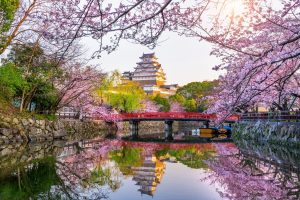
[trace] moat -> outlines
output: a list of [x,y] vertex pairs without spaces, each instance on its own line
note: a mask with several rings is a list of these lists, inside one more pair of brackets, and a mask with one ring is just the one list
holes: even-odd
[[91,140],[73,141],[53,141],[45,143],[37,143],[24,146],[20,144],[11,145],[7,144],[0,147],[0,199],[6,200],[17,199],[109,199],[113,200],[124,199],[136,200],[141,199],[176,200],[187,199],[191,200],[196,199],[211,200],[220,199],[300,199],[300,189],[300,150],[269,145],[252,143],[248,141],[208,143],[176,143],[125,141],[113,139],[107,140],[96,138]]

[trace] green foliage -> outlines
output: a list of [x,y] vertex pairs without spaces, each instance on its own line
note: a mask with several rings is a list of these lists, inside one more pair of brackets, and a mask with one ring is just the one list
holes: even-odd
[[172,149],[165,149],[156,151],[156,156],[159,157],[168,155],[168,156],[177,158],[176,159],[176,160],[189,167],[199,169],[208,169],[208,165],[204,162],[212,157],[213,157],[215,152],[210,150],[202,150],[202,151],[192,148],[190,149],[178,149],[180,150]]
[[158,95],[156,95],[153,99],[153,100],[156,104],[160,106],[160,111],[164,112],[168,112],[170,109],[170,103],[168,99],[160,96]]
[[185,110],[189,112],[196,112],[197,110],[197,103],[195,99],[189,99],[185,101],[184,106]]
[[92,183],[96,183],[101,186],[103,186],[108,185],[112,191],[115,191],[120,188],[121,184],[121,181],[118,179],[114,179],[113,176],[112,172],[110,168],[102,168],[100,165],[93,170],[91,174],[90,181]]
[[110,94],[109,103],[112,106],[123,112],[131,112],[136,110],[140,108],[140,100],[138,96],[129,94],[124,94],[118,93],[120,94]]
[[13,98],[17,99],[21,99],[22,105],[23,108],[27,108],[32,102],[35,102],[37,111],[41,111],[48,110],[53,110],[58,98],[58,93],[53,84],[50,80],[61,77],[62,71],[56,65],[55,61],[45,56],[43,51],[38,44],[27,44],[23,45],[15,45],[9,54],[7,59],[3,60],[4,64],[0,69],[0,80],[7,84],[0,86],[0,90],[5,87],[5,92],[1,93],[10,98],[6,100],[10,100]]
[[115,108],[123,112],[131,112],[137,110],[142,107],[141,102],[145,95],[144,91],[143,90],[138,84],[138,83],[132,81],[128,81],[126,84],[122,84],[120,79],[121,77],[117,70],[113,72],[113,73],[105,78],[101,86],[97,91],[98,97]]
[[125,147],[120,150],[111,151],[109,154],[110,158],[117,163],[118,166],[121,172],[125,175],[132,175],[133,173],[131,167],[138,167],[142,165],[143,159],[141,154],[142,150],[143,149],[135,148],[131,148]]
[[[206,110],[208,105],[208,102],[206,98],[207,97],[211,95],[215,92],[214,89],[217,86],[218,82],[217,80],[214,81],[193,82],[192,82],[182,87],[177,90],[176,95],[184,97],[186,99],[188,99],[183,103],[179,102],[185,107],[187,111],[198,111],[202,112]],[[174,97],[173,98],[177,99],[180,97]]]
[[15,14],[17,10],[19,7],[19,0],[0,0],[0,19],[1,17],[0,24],[0,49],[1,53],[0,54],[4,54],[3,53],[8,46],[9,44],[11,39],[11,35],[8,35],[10,29],[15,17]]
[[35,94],[32,99],[33,102],[36,102],[36,110],[41,110],[39,111],[48,110],[52,110],[56,109],[54,107],[56,104],[58,97],[57,89],[54,86],[54,85],[48,82],[41,82],[38,87]]
[[10,28],[14,18],[15,13],[19,6],[19,0],[0,0],[0,7],[1,19],[0,30],[0,34],[4,32],[7,32]]
[[186,98],[182,95],[177,93],[169,97],[169,100],[173,102],[177,102],[181,104],[181,105],[185,105],[184,104],[186,100]]
[[57,116],[54,114],[35,114],[33,115],[35,119],[40,120],[45,120],[46,119],[50,121],[53,121],[57,119]]
[[121,84],[121,73],[117,70],[115,70],[110,73],[105,75],[107,76],[101,81],[101,85],[98,89],[98,93],[100,94],[104,93],[109,90],[110,90],[115,87]]
[[0,67],[0,98],[1,98],[7,101],[12,101],[13,98],[21,88],[25,86],[26,84],[22,77],[20,72],[16,67],[14,64],[9,62]]
[[7,200],[33,199],[36,199],[39,194],[49,191],[51,186],[58,184],[59,179],[56,173],[55,166],[55,159],[52,157],[50,157],[45,159],[36,161],[32,163],[32,167],[28,168],[22,167],[21,166],[14,176],[5,179],[0,181],[0,199]]
[[177,90],[177,94],[179,94],[185,97],[186,98],[192,98],[197,99],[211,94],[218,83],[217,81],[205,81],[201,82],[192,82],[182,87],[181,87]]

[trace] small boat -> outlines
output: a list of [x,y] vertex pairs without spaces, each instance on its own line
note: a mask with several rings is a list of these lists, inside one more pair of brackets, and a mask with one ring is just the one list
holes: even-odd
[[222,126],[224,127],[217,129],[219,128],[199,128],[199,137],[204,138],[230,138],[231,136],[231,127],[227,126]]
[[218,136],[218,129],[216,128],[199,128],[199,136],[202,138],[213,138]]

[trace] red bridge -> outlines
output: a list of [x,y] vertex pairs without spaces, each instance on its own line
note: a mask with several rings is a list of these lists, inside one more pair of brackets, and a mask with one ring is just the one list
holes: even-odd
[[[96,114],[92,115],[86,114],[80,116],[78,112],[68,112],[66,113],[58,113],[56,114],[58,118],[67,119],[76,119],[99,120],[104,120],[108,122],[131,121],[163,121],[167,120],[176,121],[213,121],[217,118],[215,114],[208,114],[197,112],[158,112],[136,113],[131,113],[109,114]],[[236,122],[241,117],[238,115],[233,115],[229,117],[228,117],[226,121],[229,122]]]
[[[212,121],[216,119],[216,115],[214,114],[208,114],[197,112],[151,112],[149,113],[130,113],[114,114],[110,116],[112,122],[113,121],[163,121],[167,120],[178,121]],[[226,121],[234,122],[238,120],[240,116],[236,115],[231,115]]]
[[[216,114],[207,114],[196,112],[153,112],[151,113],[131,113],[111,114],[93,115],[95,116],[87,115],[82,116],[82,119],[97,120],[104,120],[107,122],[114,122],[129,121],[130,124],[131,134],[133,138],[138,136],[139,126],[139,122],[144,121],[165,121],[165,131],[166,139],[172,139],[172,125],[174,121],[200,121],[204,122],[204,124],[208,129],[210,121],[214,121],[216,118]],[[232,115],[225,120],[225,122],[230,123],[234,123],[239,119],[239,115]],[[75,115],[63,115],[59,114],[58,117],[63,118],[69,118],[77,116]]]

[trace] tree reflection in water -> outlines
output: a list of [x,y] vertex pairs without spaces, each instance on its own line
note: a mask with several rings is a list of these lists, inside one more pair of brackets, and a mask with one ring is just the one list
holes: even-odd
[[160,185],[166,170],[166,162],[179,162],[190,168],[201,169],[210,175],[204,179],[222,184],[223,188],[219,192],[222,197],[228,199],[299,199],[300,190],[299,179],[300,154],[299,150],[280,147],[273,147],[265,144],[263,145],[253,144],[249,141],[240,141],[236,145],[232,143],[202,144],[182,144],[134,142],[111,140],[95,141],[77,142],[56,147],[52,144],[21,147],[15,150],[0,149],[0,200],[23,199],[108,199],[112,192],[117,192],[123,185],[122,181],[129,177],[139,186],[139,191],[144,194],[153,195],[156,189]]
[[0,180],[1,185],[0,190],[0,195],[1,199],[13,200],[22,199],[37,198],[41,193],[48,192],[52,185],[56,185],[59,181],[59,177],[55,174],[55,160],[53,157],[49,157],[41,160],[36,160],[28,166],[19,167],[13,175],[14,176],[4,178]]
[[116,163],[123,175],[132,175],[133,173],[132,167],[138,167],[142,165],[143,158],[142,155],[142,149],[140,148],[133,148],[126,146],[124,146],[117,150],[112,150],[114,151],[109,152],[110,159],[116,162]]
[[300,161],[299,159],[300,151],[293,155],[287,149],[275,147],[272,147],[266,144],[260,145],[251,145],[251,142],[247,141],[241,141],[237,144],[238,148],[233,144],[216,144],[217,155],[214,159],[210,159],[207,163],[211,169],[211,174],[205,179],[209,179],[212,182],[220,182],[225,188],[219,192],[223,198],[238,200],[253,199],[299,199],[300,179],[299,167]]
[[[59,194],[64,197],[73,198],[77,198],[88,197],[88,199],[99,199],[107,198],[110,192],[113,192],[121,188],[123,176],[132,176],[137,185],[141,185],[140,192],[152,195],[160,181],[164,172],[164,166],[163,161],[170,158],[175,157],[177,161],[194,168],[207,168],[203,160],[213,156],[214,148],[213,144],[168,144],[114,141],[103,141],[101,142],[94,142],[78,145],[74,145],[70,147],[65,147],[64,151],[56,162],[57,172],[60,178],[61,182],[60,186],[55,186],[52,193]],[[148,168],[149,172],[142,172],[146,166],[153,165],[153,169]],[[148,180],[155,185],[151,186],[146,184]]]

